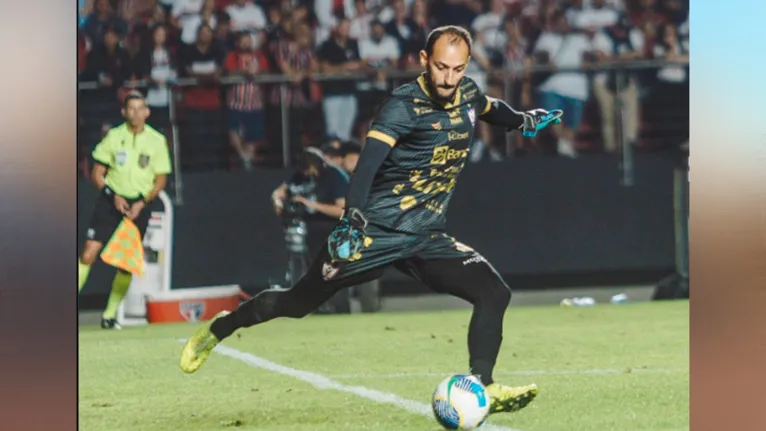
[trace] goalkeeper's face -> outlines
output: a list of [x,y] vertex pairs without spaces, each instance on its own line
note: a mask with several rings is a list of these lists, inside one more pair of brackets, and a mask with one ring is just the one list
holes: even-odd
[[446,34],[440,37],[434,45],[431,57],[424,51],[420,52],[421,62],[426,68],[430,89],[434,98],[444,102],[453,100],[459,84],[465,74],[470,58],[468,45],[461,38]]

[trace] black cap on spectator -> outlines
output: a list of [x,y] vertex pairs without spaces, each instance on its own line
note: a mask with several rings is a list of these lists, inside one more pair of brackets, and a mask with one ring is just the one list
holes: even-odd
[[329,147],[323,149],[322,151],[326,157],[344,157],[343,148],[336,148],[331,146],[327,146]]
[[340,151],[343,157],[344,157],[350,154],[360,154],[362,149],[361,145],[353,141],[349,141],[342,144]]
[[335,138],[329,138],[325,143],[321,145],[320,149],[322,150],[320,151],[327,152],[329,148],[330,149],[332,148],[336,148],[336,149],[341,147],[342,143],[341,141]]

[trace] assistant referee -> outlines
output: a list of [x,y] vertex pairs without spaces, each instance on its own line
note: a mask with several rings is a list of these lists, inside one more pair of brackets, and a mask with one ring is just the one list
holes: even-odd
[[[93,151],[94,165],[91,175],[92,181],[101,193],[96,202],[87,233],[83,250],[78,260],[78,294],[85,284],[92,265],[103,247],[110,239],[125,216],[133,221],[140,231],[142,238],[147,227],[152,207],[156,205],[155,199],[166,186],[167,175],[172,172],[168,145],[165,136],[145,123],[150,111],[142,94],[136,90],[129,93],[124,102],[122,114],[126,120],[123,124],[111,129]],[[118,269],[113,282],[106,309],[102,316],[101,327],[105,329],[120,329],[116,319],[118,307],[128,290],[132,277],[130,273]]]

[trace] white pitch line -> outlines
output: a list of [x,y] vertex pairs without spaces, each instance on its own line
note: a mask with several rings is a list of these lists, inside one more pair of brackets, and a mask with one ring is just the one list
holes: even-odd
[[[621,369],[599,369],[577,370],[536,370],[506,371],[498,370],[494,371],[493,375],[522,376],[549,375],[612,375],[638,373],[646,374],[649,373],[668,373],[687,372],[689,370],[669,368],[630,368],[626,367]],[[377,374],[345,374],[329,375],[328,377],[339,379],[390,379],[401,378],[424,377],[432,377],[447,376],[451,374],[447,372],[405,372],[403,373]]]
[[[323,375],[297,369],[275,363],[249,353],[240,351],[223,345],[219,345],[213,350],[218,353],[240,361],[248,365],[288,376],[302,380],[321,390],[326,390],[330,389],[353,394],[375,402],[393,405],[403,410],[426,417],[433,418],[431,405],[403,398],[395,394],[379,391],[361,386],[350,386],[335,381]],[[488,431],[522,431],[492,424],[485,424],[480,429]],[[187,340],[177,340],[182,343]]]

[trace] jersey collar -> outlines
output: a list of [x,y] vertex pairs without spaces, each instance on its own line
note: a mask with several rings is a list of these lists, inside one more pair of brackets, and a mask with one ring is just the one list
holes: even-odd
[[441,106],[445,109],[450,109],[455,107],[459,105],[461,101],[461,90],[459,85],[455,93],[453,101],[445,103],[438,102],[432,97],[428,88],[425,71],[416,79],[421,89],[432,102],[437,104]]

